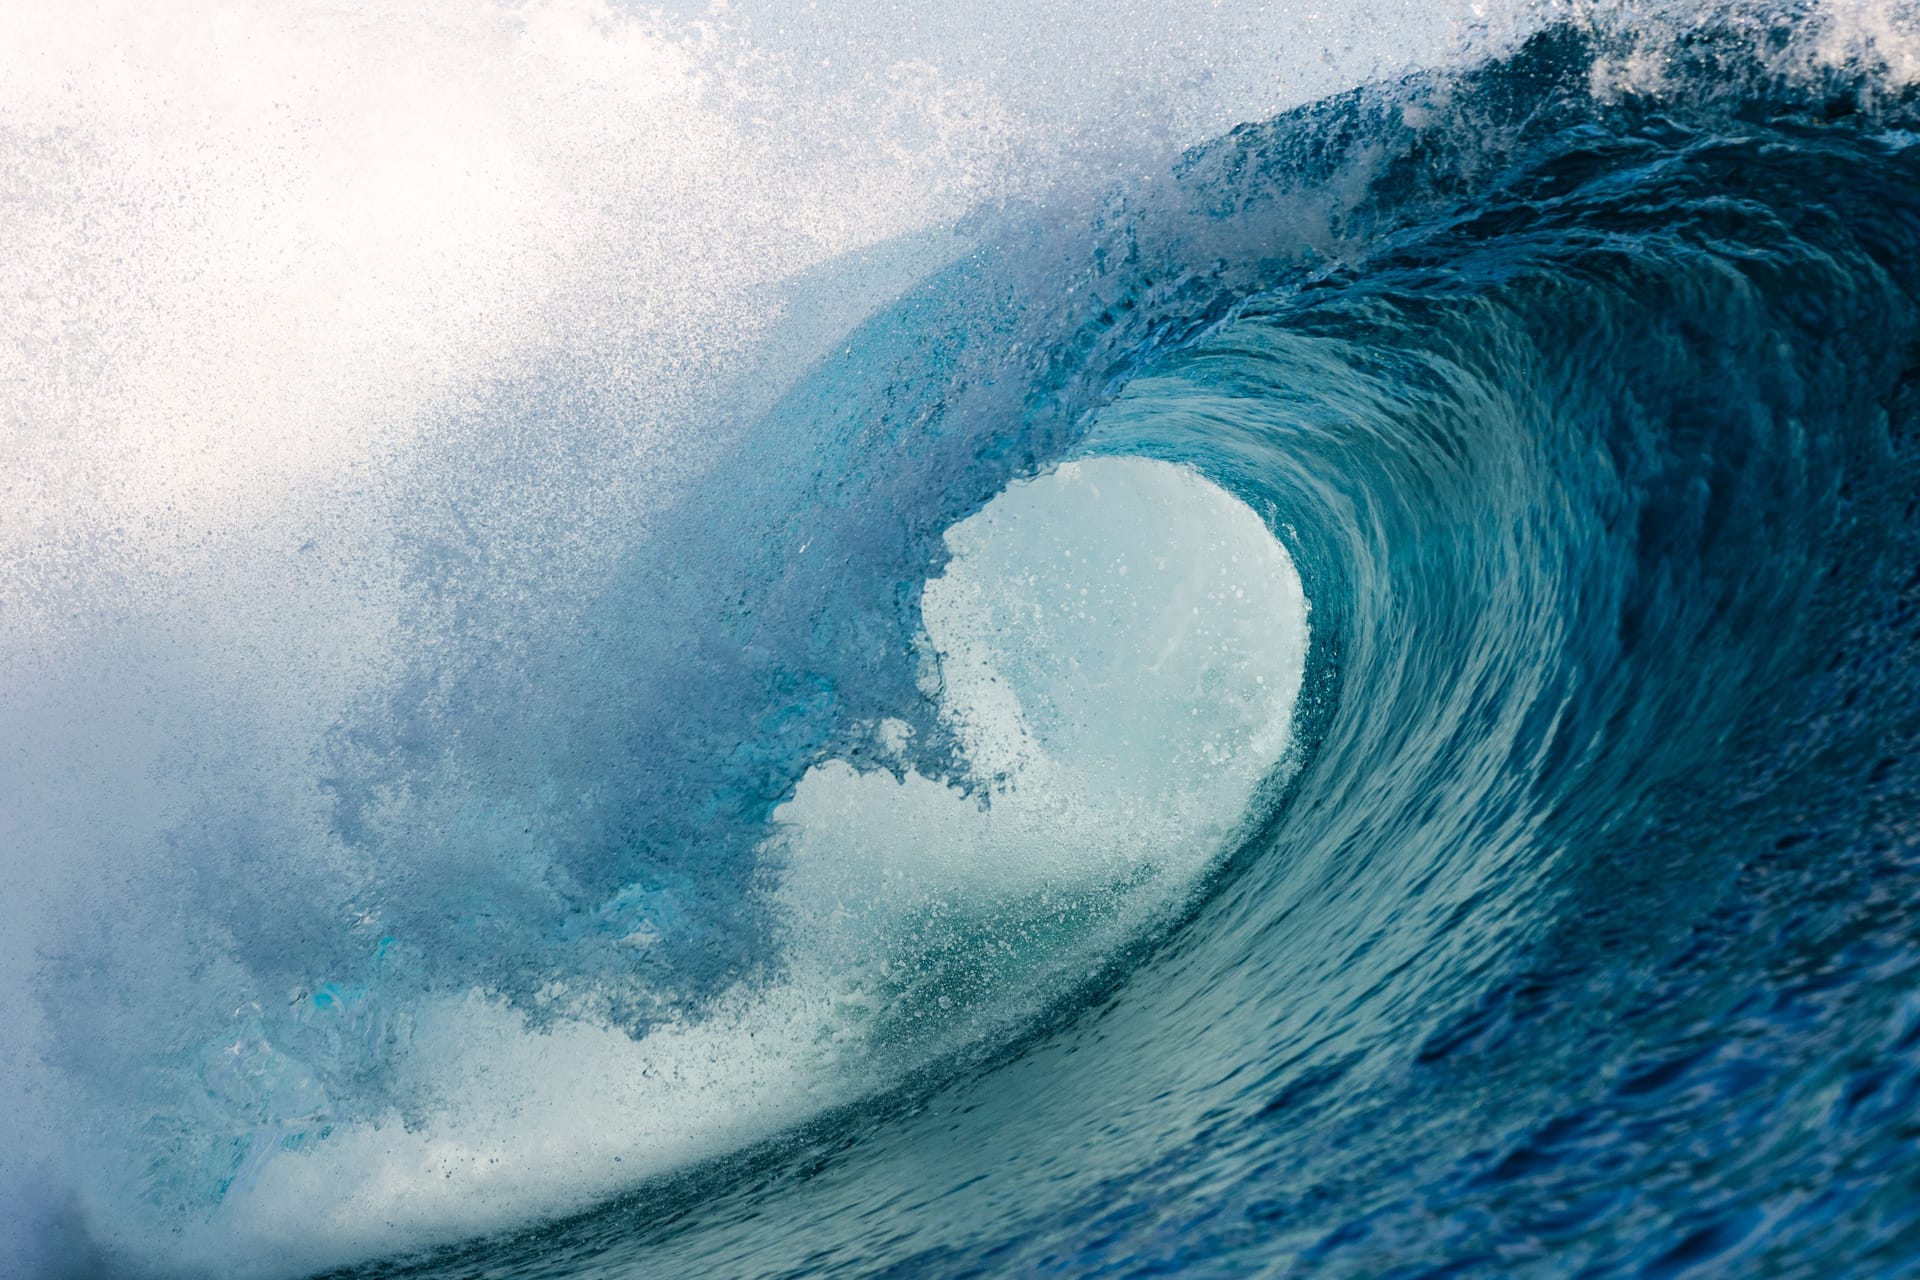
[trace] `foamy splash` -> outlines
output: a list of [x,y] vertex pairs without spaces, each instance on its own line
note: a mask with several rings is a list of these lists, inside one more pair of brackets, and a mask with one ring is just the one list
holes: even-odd
[[155,1222],[111,1171],[91,1177],[95,1228],[115,1255],[197,1274],[270,1275],[418,1248],[584,1207],[637,1181],[770,1137],[817,1112],[887,1088],[938,1057],[1015,1027],[1073,988],[1113,948],[1170,913],[1226,851],[1285,755],[1308,648],[1307,605],[1289,555],[1248,507],[1188,470],[1157,462],[1103,457],[1019,485],[948,534],[955,558],[926,591],[926,679],[962,744],[971,784],[833,761],[812,769],[778,812],[768,852],[789,959],[779,981],[735,990],[705,1017],[662,1025],[638,1040],[617,1028],[569,1018],[537,1029],[517,1010],[479,990],[422,1000],[398,1071],[403,1091],[434,1100],[426,1114],[328,1126],[251,1164],[205,1221]]

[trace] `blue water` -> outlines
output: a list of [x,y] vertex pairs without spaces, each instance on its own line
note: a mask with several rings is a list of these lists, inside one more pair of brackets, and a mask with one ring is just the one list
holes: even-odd
[[[1500,56],[1368,85],[1220,135],[1071,224],[1014,202],[984,214],[975,249],[921,277],[737,431],[622,555],[595,600],[489,607],[487,527],[410,545],[421,640],[384,691],[343,713],[314,765],[341,862],[279,862],[257,816],[214,808],[175,824],[181,866],[156,915],[199,922],[192,980],[150,972],[114,917],[84,922],[42,961],[38,990],[80,1104],[76,1189],[46,1228],[75,1274],[315,1274],[439,1277],[1186,1275],[1898,1275],[1920,1270],[1920,828],[1920,102],[1886,64],[1795,57],[1813,12],[1678,27],[1645,46],[1593,25],[1552,25]],[[604,411],[561,372],[500,390],[418,484],[486,496],[521,446],[484,422]]]

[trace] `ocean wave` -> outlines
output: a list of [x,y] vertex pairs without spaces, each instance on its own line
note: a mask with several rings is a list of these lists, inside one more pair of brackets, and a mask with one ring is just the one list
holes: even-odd
[[[215,741],[167,756],[170,789],[101,829],[159,832],[123,884],[63,883],[61,926],[34,961],[58,1202],[32,1227],[74,1266],[257,1276],[364,1263],[367,1274],[926,1274],[1295,1270],[1329,1274],[1898,1270],[1910,1265],[1916,942],[1910,927],[1920,358],[1920,28],[1898,4],[1557,9],[1475,37],[1450,67],[1398,74],[1236,127],[1141,178],[994,201],[954,236],[882,225],[873,245],[780,282],[798,318],[709,393],[748,405],[636,513],[576,489],[633,484],[618,376],[576,352],[490,387],[400,458],[380,461],[391,574],[356,587],[357,550],[324,562],[348,597],[378,599],[376,677],[317,695],[299,733],[276,736],[270,699],[182,721]],[[205,653],[183,658],[135,614],[40,662],[60,689],[132,651],[188,693],[222,687]],[[590,348],[669,350],[671,334],[643,324]],[[60,579],[18,594],[42,612],[81,590]],[[844,287],[850,328],[808,321]]]

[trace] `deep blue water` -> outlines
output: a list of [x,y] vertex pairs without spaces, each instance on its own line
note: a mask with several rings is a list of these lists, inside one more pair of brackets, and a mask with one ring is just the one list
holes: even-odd
[[[137,1200],[199,1258],[314,1229],[306,1264],[401,1254],[336,1275],[445,1277],[1183,1275],[1900,1275],[1920,1262],[1920,348],[1920,104],[1876,66],[1784,67],[1790,18],[1677,36],[1654,78],[1610,80],[1619,50],[1586,28],[1553,27],[1491,63],[1369,87],[1232,131],[1071,229],[1001,209],[975,251],[861,326],[688,489],[562,636],[453,604],[396,692],[344,719],[326,756],[335,836],[348,849],[459,845],[439,869],[414,857],[354,884],[202,853],[186,910],[220,907],[222,1020],[256,988],[295,996],[233,1024],[182,1022],[173,1057],[143,1090]],[[1254,568],[1220,609],[1218,642],[1047,629],[994,594],[1030,587],[1041,604],[1122,581],[1048,566],[1172,531]],[[583,1099],[541,1055],[613,1054],[579,1077],[599,1087],[631,1067],[627,1044],[669,1083]],[[129,1268],[150,1244],[75,1210],[73,1257]],[[80,944],[49,962],[49,984],[134,984]],[[591,391],[560,383],[499,392],[556,414],[597,412]],[[1160,716],[1252,708],[1227,747]],[[419,548],[423,580],[482,572],[472,545]],[[1000,680],[1026,699],[1014,746],[980,707]],[[207,850],[246,840],[214,815],[178,837]],[[474,1068],[454,1008],[504,1047]],[[1287,554],[1266,560],[1229,510],[1250,512]],[[503,1191],[469,1167],[491,1159],[535,1171]],[[446,1117],[520,1098],[526,1124]],[[603,1129],[634,1179],[579,1155]],[[1146,594],[1114,596],[1113,619],[1155,616]],[[473,1210],[425,1208],[438,1176]],[[483,491],[499,460],[476,455],[464,483]],[[1000,674],[966,684],[970,645]],[[1290,559],[1310,612],[1282,590]],[[1295,678],[1298,705],[1259,700]]]

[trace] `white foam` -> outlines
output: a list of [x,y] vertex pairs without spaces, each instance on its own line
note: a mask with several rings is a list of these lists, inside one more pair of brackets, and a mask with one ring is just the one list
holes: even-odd
[[1821,0],[1783,60],[1789,73],[1824,69],[1876,73],[1870,80],[1886,91],[1897,92],[1920,83],[1920,4],[1910,0]]
[[[1779,7],[1765,2],[1726,5],[1715,10],[1690,0],[1623,0],[1620,4],[1589,8],[1578,19],[1606,35],[1616,52],[1596,59],[1589,73],[1593,90],[1602,100],[1628,94],[1654,96],[1677,89],[1675,77],[1683,60],[1676,60],[1676,46],[1685,47],[1707,14],[1731,31],[1756,37],[1756,51],[1769,71],[1790,83],[1816,84],[1833,73],[1859,78],[1870,107],[1877,93],[1898,93],[1920,82],[1920,3],[1915,0],[1808,0],[1796,10],[1790,26],[1783,26]],[[1746,92],[1747,86],[1731,86],[1735,92]]]
[[[924,592],[924,646],[939,711],[961,743],[968,784],[829,761],[810,770],[777,817],[769,858],[780,868],[774,894],[791,957],[783,980],[734,992],[705,1020],[660,1028],[638,1041],[615,1029],[572,1020],[534,1032],[516,1010],[475,991],[421,1008],[403,1071],[425,1115],[339,1129],[301,1152],[281,1152],[233,1192],[212,1222],[189,1228],[168,1263],[219,1275],[269,1275],[446,1240],[582,1206],[636,1180],[767,1137],[815,1112],[883,1088],[917,1066],[1031,1015],[1114,946],[1172,908],[1226,849],[1258,788],[1281,764],[1305,664],[1308,608],[1289,556],[1251,509],[1188,470],[1143,459],[1097,458],[1015,486],[947,535],[954,558]],[[149,1255],[158,1236],[128,1206],[109,1204],[103,1218],[116,1248]],[[879,732],[904,747],[899,724]]]

